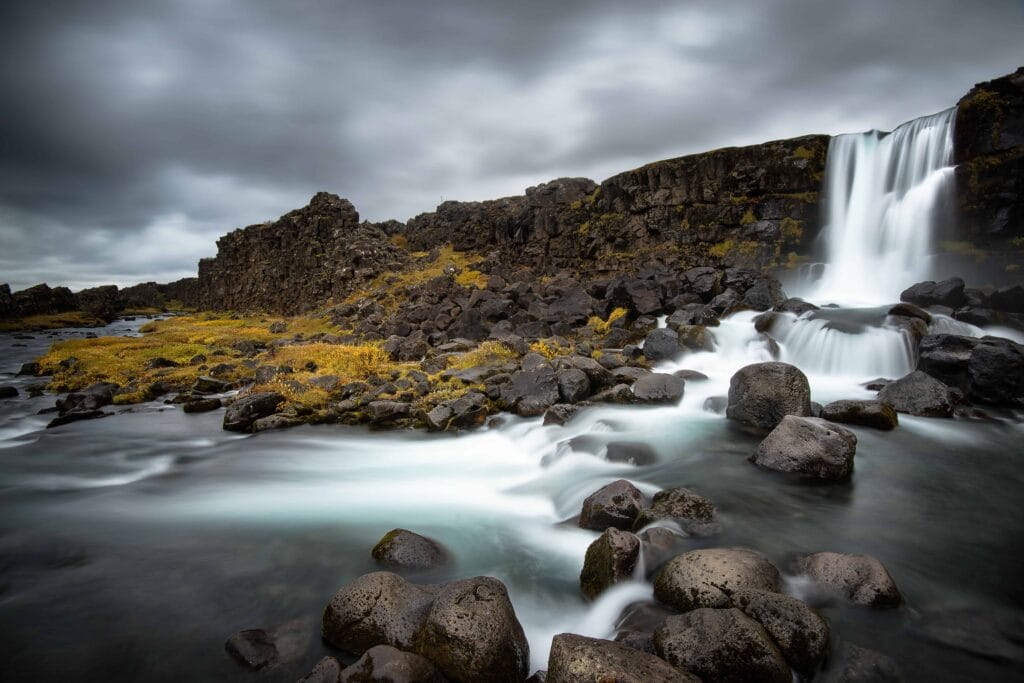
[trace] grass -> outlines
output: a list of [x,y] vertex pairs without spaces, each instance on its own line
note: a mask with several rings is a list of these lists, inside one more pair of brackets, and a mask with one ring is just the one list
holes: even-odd
[[620,307],[614,309],[609,315],[606,320],[596,316],[589,318],[587,325],[593,329],[596,334],[601,335],[606,335],[610,332],[612,324],[619,319],[627,315],[628,309]]
[[426,252],[413,252],[411,255],[415,260],[411,266],[398,273],[383,273],[365,288],[353,293],[345,301],[351,303],[367,297],[375,298],[387,311],[393,312],[406,301],[408,288],[423,284],[439,277],[451,276],[454,271],[454,280],[461,286],[482,289],[486,287],[488,277],[475,268],[482,261],[481,257],[457,251],[449,244],[439,249],[434,259]]
[[80,311],[73,311],[64,313],[27,316],[23,318],[0,320],[0,332],[7,332],[29,330],[45,330],[72,327],[98,327],[107,324],[103,320],[93,315]]
[[476,348],[453,359],[448,366],[448,370],[463,370],[483,366],[501,365],[511,361],[518,360],[520,354],[497,341],[485,341]]
[[551,340],[539,340],[530,344],[530,350],[543,356],[550,361],[557,357],[561,356],[570,355],[573,351],[572,347],[563,346],[556,344]]

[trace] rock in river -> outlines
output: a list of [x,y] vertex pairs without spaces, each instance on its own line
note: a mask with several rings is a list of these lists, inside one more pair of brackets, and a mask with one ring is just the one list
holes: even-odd
[[580,527],[601,531],[609,527],[627,530],[631,529],[644,507],[643,494],[632,484],[625,480],[618,480],[603,487],[584,500],[579,523]]
[[839,400],[828,404],[823,407],[820,417],[831,422],[852,424],[886,430],[894,429],[898,424],[898,418],[895,409],[890,405],[884,402],[876,400]]
[[393,529],[383,536],[370,553],[378,563],[391,568],[417,570],[424,570],[443,565],[448,561],[448,555],[440,544],[434,540],[404,529]]
[[359,655],[375,645],[387,644],[407,650],[412,648],[416,635],[434,600],[434,593],[410,583],[396,574],[388,572],[375,572],[361,576],[341,589],[332,597],[323,615],[322,632],[324,639],[336,647]]
[[872,607],[896,607],[902,602],[902,597],[892,577],[884,565],[876,558],[866,555],[858,555],[829,552],[820,552],[799,558],[795,562],[796,571],[807,576],[818,585],[837,592],[852,603]]
[[778,591],[781,581],[779,570],[759,552],[743,548],[712,548],[694,550],[677,556],[668,562],[655,578],[654,589],[655,597],[661,602],[682,611],[703,607],[720,608],[733,606],[731,594],[738,590]]
[[223,423],[223,429],[231,431],[244,432],[248,431],[257,419],[273,414],[281,403],[285,400],[284,396],[276,392],[261,392],[240,398],[229,406],[225,412]]
[[786,415],[809,416],[811,412],[809,383],[803,372],[791,365],[779,362],[767,362],[745,366],[731,377],[726,417],[766,430],[774,429]]
[[554,636],[549,656],[546,683],[591,683],[607,681],[617,683],[699,683],[700,679],[671,665],[655,656],[616,642],[564,633]]
[[853,432],[822,419],[787,415],[780,423],[759,445],[751,461],[761,467],[781,472],[796,473],[806,477],[828,480],[843,480],[852,475],[857,440]]
[[878,399],[893,406],[898,412],[927,417],[948,417],[952,415],[955,399],[949,387],[940,381],[919,370],[918,370],[885,385],[878,394]]
[[640,553],[640,539],[632,533],[613,528],[609,528],[588,547],[580,577],[581,589],[585,597],[592,600],[605,590],[615,584],[632,578]]
[[405,652],[387,645],[379,645],[367,650],[358,661],[340,672],[340,678],[336,678],[330,683],[426,683],[445,683],[446,679],[440,673],[431,661],[424,657],[411,652]]

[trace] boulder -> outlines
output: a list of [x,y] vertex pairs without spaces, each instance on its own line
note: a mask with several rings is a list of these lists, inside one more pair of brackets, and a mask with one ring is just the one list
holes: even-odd
[[766,362],[746,366],[735,373],[731,379],[726,412],[727,417],[763,430],[773,430],[786,415],[807,416],[811,414],[809,382],[803,372],[791,365],[779,362]]
[[608,462],[624,463],[636,466],[643,466],[651,464],[657,461],[657,453],[650,444],[641,441],[635,442],[626,442],[616,441],[608,443],[605,449],[604,457]]
[[302,421],[296,418],[280,414],[274,414],[255,420],[250,428],[251,433],[256,433],[288,428],[300,425]]
[[487,414],[487,398],[483,394],[474,391],[469,392],[458,398],[438,405],[426,414],[425,418],[429,427],[438,430],[469,429],[483,424]]
[[679,402],[684,394],[685,380],[672,374],[656,373],[649,373],[638,378],[633,384],[633,394],[638,402],[653,404],[666,404],[673,405]]
[[712,519],[714,512],[714,505],[710,500],[682,486],[663,490],[655,494],[650,508],[643,510],[637,518],[634,528],[640,528],[658,520],[670,519],[680,522],[697,521],[706,522]]
[[782,653],[790,666],[796,671],[810,677],[828,653],[830,631],[826,621],[802,601],[784,594],[759,591],[736,591],[732,597],[737,608],[756,621],[765,629]]
[[403,651],[388,645],[378,645],[367,650],[358,661],[341,671],[339,678],[333,679],[339,683],[445,683],[446,680],[430,660],[418,654]]
[[888,315],[904,317],[917,318],[927,324],[931,322],[932,316],[926,311],[911,303],[901,303],[889,308]]
[[225,644],[225,649],[231,657],[243,667],[255,671],[274,666],[278,661],[278,651],[271,635],[261,629],[248,629],[237,632],[228,639]]
[[420,570],[430,569],[446,564],[449,559],[447,552],[437,541],[404,529],[389,530],[373,548],[371,552],[372,557],[380,564],[393,569]]
[[243,432],[249,431],[253,423],[260,418],[273,414],[281,403],[285,400],[284,396],[276,392],[261,392],[240,398],[226,408],[223,423],[223,428],[230,431]]
[[673,330],[668,328],[661,328],[653,331],[644,339],[643,352],[646,359],[653,362],[671,359],[677,356],[680,351],[679,334]]
[[923,337],[919,349],[918,370],[923,372],[949,386],[958,388],[972,400],[978,402],[1011,407],[1024,406],[1024,346],[1007,339],[988,336],[981,339],[955,335],[940,334]]
[[89,412],[97,410],[112,403],[114,394],[118,387],[114,384],[106,382],[99,382],[91,385],[82,391],[70,393],[62,400],[58,399],[56,403],[59,411],[62,415],[73,412]]
[[674,666],[691,672],[707,683],[753,681],[768,683],[792,683],[792,673],[781,652],[761,625],[736,608],[722,609],[700,608],[686,614],[669,616],[653,636],[657,654]]
[[412,412],[412,405],[401,401],[387,400],[376,400],[370,402],[366,405],[366,409],[372,423],[375,424],[388,424],[410,416]]
[[592,390],[594,391],[614,386],[616,383],[616,379],[609,370],[604,367],[597,361],[590,357],[574,355],[564,361],[567,367],[578,369],[584,372],[587,376]]
[[595,683],[599,682],[632,683],[699,683],[700,679],[682,670],[675,668],[658,657],[617,642],[586,637],[573,634],[564,633],[554,636],[549,656],[546,683]]
[[492,577],[477,577],[451,583],[440,589],[417,635],[413,651],[430,659],[446,677],[459,683],[472,683],[479,681],[518,683],[529,675],[529,645],[514,611],[504,584]]
[[786,415],[779,424],[759,445],[750,460],[760,467],[780,472],[795,473],[811,478],[829,480],[842,480],[852,476],[857,439],[853,432],[820,418]]
[[17,388],[13,386],[8,386],[0,386],[0,399],[4,399],[13,398],[17,397],[19,393]]
[[644,507],[643,494],[630,482],[620,479],[604,486],[584,500],[579,521],[579,527],[601,531],[609,527],[625,530],[631,530]]
[[852,424],[884,430],[894,429],[898,424],[898,418],[895,409],[889,404],[876,400],[841,400],[830,403],[823,407],[820,417],[831,422],[838,423]]
[[560,370],[556,372],[556,378],[559,394],[562,400],[567,403],[575,403],[586,399],[591,394],[591,386],[589,378],[584,371],[574,367]]
[[704,607],[721,608],[732,606],[732,592],[739,590],[753,590],[778,592],[782,579],[777,568],[760,553],[745,548],[710,548],[694,550],[677,556],[668,562],[657,575],[654,584],[654,595],[661,602],[682,611]]
[[645,530],[638,535],[641,542],[641,550],[644,562],[646,578],[652,577],[666,561],[679,554],[683,547],[687,537],[668,528],[655,526]]
[[219,409],[222,405],[221,400],[216,398],[207,398],[188,401],[182,405],[183,412],[191,414],[207,412]]
[[937,306],[945,306],[955,309],[965,304],[967,300],[964,290],[966,285],[961,278],[952,278],[940,282],[928,281],[918,283],[903,291],[900,296],[900,301],[911,303],[922,307]]
[[821,552],[798,558],[794,565],[796,572],[807,576],[817,585],[836,592],[854,604],[871,607],[895,607],[902,603],[902,597],[892,577],[882,563],[875,558],[867,555],[857,555],[828,552]]
[[389,572],[374,572],[362,576],[338,591],[331,599],[325,610],[322,621],[322,635],[327,642],[345,651],[360,654],[377,645],[387,644],[405,650],[412,649],[418,632],[434,601],[434,593],[410,583],[396,574]]
[[559,426],[564,425],[570,421],[581,408],[580,406],[567,404],[555,404],[545,412],[543,420],[543,425],[555,425]]
[[196,393],[223,393],[231,388],[232,383],[207,376],[201,376],[197,378],[192,387],[192,391]]
[[561,397],[558,383],[554,370],[549,366],[526,371],[520,371],[513,374],[509,382],[501,386],[500,395],[502,402],[511,409],[524,416],[540,415],[549,407],[559,402]]
[[593,600],[601,593],[615,584],[632,578],[640,553],[640,540],[634,534],[611,527],[607,529],[587,549],[580,577],[581,591],[587,599]]
[[328,656],[321,659],[306,676],[299,680],[298,683],[339,683],[339,678],[343,669],[335,657]]
[[601,391],[593,395],[590,400],[595,403],[627,404],[631,404],[635,402],[635,397],[629,384],[616,384],[615,386]]
[[896,411],[924,417],[948,417],[952,415],[955,402],[955,397],[948,386],[920,370],[916,370],[901,378],[885,385],[878,393],[879,400],[892,406]]

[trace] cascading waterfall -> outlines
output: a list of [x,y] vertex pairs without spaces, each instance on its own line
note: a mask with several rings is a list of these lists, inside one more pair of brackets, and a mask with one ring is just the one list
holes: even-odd
[[905,123],[889,134],[874,132],[834,136],[829,147],[824,187],[826,199],[825,226],[822,234],[826,245],[827,263],[814,291],[808,296],[817,301],[857,306],[880,305],[895,302],[904,288],[929,276],[927,256],[933,237],[937,214],[952,186],[953,126],[956,109],[951,109]]

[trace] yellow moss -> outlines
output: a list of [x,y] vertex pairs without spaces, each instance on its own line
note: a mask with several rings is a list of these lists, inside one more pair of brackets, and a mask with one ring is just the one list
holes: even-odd
[[748,259],[756,257],[760,251],[761,245],[759,242],[751,240],[737,242],[731,239],[713,244],[708,250],[710,255],[720,259],[728,257],[736,257]]
[[463,354],[452,360],[448,365],[448,369],[455,370],[462,370],[480,366],[499,365],[518,359],[520,354],[498,341],[487,341],[480,344],[477,348]]
[[740,220],[740,225],[748,225],[753,223],[757,220],[755,215],[752,209],[748,209],[743,215]]
[[810,160],[815,158],[816,154],[814,151],[808,148],[801,145],[793,152],[793,156],[797,158]]
[[596,316],[589,318],[587,325],[593,329],[596,334],[601,335],[606,335],[611,329],[612,324],[619,319],[624,317],[628,312],[627,308],[617,307],[609,315],[607,319],[602,319]]
[[457,275],[455,279],[456,283],[464,287],[480,289],[486,288],[488,279],[488,276],[477,270],[465,270]]
[[422,284],[438,277],[451,275],[454,269],[456,280],[460,285],[482,289],[486,286],[487,276],[474,269],[482,261],[481,257],[469,253],[456,251],[450,244],[438,249],[436,257],[431,259],[428,252],[411,252],[414,262],[403,271],[382,273],[375,278],[366,288],[355,292],[346,298],[346,303],[353,303],[361,298],[371,297],[377,300],[387,311],[392,312],[405,301],[405,292],[406,288]]
[[785,217],[780,224],[782,236],[785,240],[796,242],[801,240],[803,233],[803,226],[801,221],[789,217]]
[[581,200],[576,200],[572,202],[571,201],[570,208],[572,210],[579,210],[582,208],[583,204]]
[[95,327],[105,325],[104,321],[93,315],[79,311],[73,311],[64,313],[28,316],[23,318],[0,320],[0,331],[37,330],[71,327]]
[[713,245],[709,249],[709,253],[713,256],[720,258],[724,258],[728,254],[734,249],[734,241],[730,239],[719,242]]
[[585,221],[580,224],[578,228],[577,232],[580,237],[585,237],[589,233],[590,225],[589,221]]
[[549,360],[551,360],[559,356],[567,355],[572,353],[572,349],[568,347],[558,345],[549,340],[538,340],[530,345],[531,351],[542,355]]
[[[297,344],[278,347],[257,356],[257,363],[290,366],[299,372],[288,376],[289,379],[305,380],[318,375],[335,375],[343,382],[348,382],[363,379],[371,374],[386,375],[393,370],[415,366],[414,363],[399,364],[391,361],[378,342],[354,345],[338,345],[319,343]],[[302,368],[312,361],[318,369],[314,372],[301,372]]]
[[587,204],[591,205],[595,203],[599,199],[601,195],[601,188],[599,185],[587,198]]
[[1019,236],[1011,239],[1010,242],[1011,247],[1018,249],[1024,249],[1024,236]]
[[409,245],[408,239],[405,235],[401,234],[396,234],[391,237],[389,241],[393,245],[400,248],[404,249],[408,249]]

